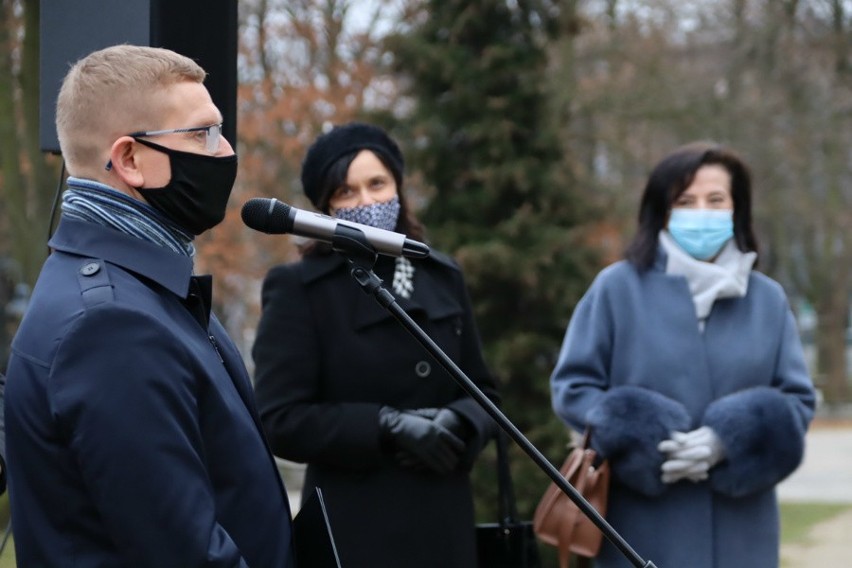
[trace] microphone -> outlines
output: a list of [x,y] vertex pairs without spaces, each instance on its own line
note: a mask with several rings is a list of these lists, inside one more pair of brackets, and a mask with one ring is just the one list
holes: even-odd
[[424,258],[429,256],[430,250],[426,244],[408,238],[403,234],[381,229],[366,225],[337,219],[323,214],[301,210],[281,202],[273,198],[252,198],[244,204],[241,213],[244,224],[255,230],[269,234],[282,234],[287,233],[307,237],[334,244],[334,239],[344,231],[353,229],[361,232],[378,253],[390,256],[403,256],[411,258]]

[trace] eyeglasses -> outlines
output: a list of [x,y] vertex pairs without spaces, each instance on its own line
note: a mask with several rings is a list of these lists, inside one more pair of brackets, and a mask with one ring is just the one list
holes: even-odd
[[218,151],[220,145],[223,122],[206,126],[198,127],[148,131],[139,131],[128,134],[128,136],[136,138],[139,137],[149,137],[175,133],[183,133],[196,132],[205,134],[205,138],[206,150],[211,153]]

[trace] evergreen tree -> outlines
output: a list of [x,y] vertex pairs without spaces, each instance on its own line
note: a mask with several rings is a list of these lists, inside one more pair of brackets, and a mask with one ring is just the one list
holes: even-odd
[[[588,284],[597,265],[583,234],[592,212],[574,188],[570,162],[559,140],[560,125],[554,123],[547,71],[547,46],[559,29],[559,13],[552,1],[430,0],[408,19],[415,23],[407,34],[389,38],[389,51],[394,54],[394,69],[408,87],[412,112],[394,130],[410,143],[405,150],[410,172],[418,172],[432,193],[423,216],[432,245],[453,255],[464,268],[488,362],[500,382],[503,411],[552,462],[558,465],[566,454],[567,430],[552,413],[548,381],[571,311]],[[513,473],[521,515],[528,516],[548,483],[547,477],[512,443]],[[481,461],[476,473],[478,517],[494,519],[493,449]]]

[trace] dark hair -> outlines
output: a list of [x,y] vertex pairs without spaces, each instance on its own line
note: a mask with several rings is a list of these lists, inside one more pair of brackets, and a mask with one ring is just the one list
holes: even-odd
[[[329,202],[335,191],[345,183],[351,163],[362,150],[357,150],[348,153],[338,158],[325,170],[325,174],[319,181],[319,197],[316,203],[318,209],[327,215],[330,211]],[[400,212],[395,231],[402,233],[413,239],[421,241],[425,240],[425,228],[408,206],[402,190],[402,177],[398,177],[397,182],[397,192],[400,203]],[[303,255],[326,254],[331,251],[330,245],[317,241],[312,241],[299,248]],[[370,149],[389,171],[394,171],[389,162],[382,152]]]
[[706,165],[721,165],[731,174],[731,193],[733,201],[734,240],[740,251],[747,252],[758,252],[757,241],[752,229],[751,196],[751,177],[748,167],[740,157],[731,150],[715,144],[706,142],[694,142],[677,148],[656,165],[649,177],[642,196],[639,212],[637,232],[625,252],[625,258],[640,270],[646,270],[652,266],[655,260],[658,244],[658,234],[664,228],[673,203],[693,183],[697,170]]
[[301,169],[301,182],[305,194],[318,209],[322,195],[324,179],[328,177],[328,169],[343,156],[361,150],[370,150],[379,156],[400,187],[404,170],[404,157],[398,145],[382,128],[368,123],[351,122],[335,126],[327,132],[318,136],[307,150]]

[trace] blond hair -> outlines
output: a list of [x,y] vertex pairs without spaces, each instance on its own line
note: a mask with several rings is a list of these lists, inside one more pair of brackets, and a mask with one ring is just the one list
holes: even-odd
[[199,65],[189,58],[167,49],[127,45],[118,45],[94,52],[75,63],[64,78],[57,100],[56,113],[56,126],[60,148],[72,176],[101,165],[112,144],[119,137],[139,129],[156,129],[165,109],[164,91],[167,87],[185,81],[203,82],[206,73]]

